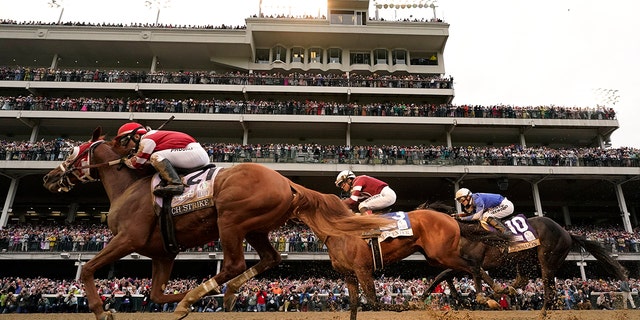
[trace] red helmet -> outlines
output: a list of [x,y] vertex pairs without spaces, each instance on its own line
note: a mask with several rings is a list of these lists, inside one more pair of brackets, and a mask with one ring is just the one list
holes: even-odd
[[134,134],[146,134],[147,130],[140,124],[135,122],[131,122],[123,125],[119,128],[116,138],[119,138],[123,136],[131,133],[134,132]]

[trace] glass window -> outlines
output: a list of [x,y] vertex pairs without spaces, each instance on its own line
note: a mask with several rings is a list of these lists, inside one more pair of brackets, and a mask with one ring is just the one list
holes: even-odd
[[329,48],[328,51],[329,63],[342,63],[342,50],[339,48]]
[[363,64],[370,65],[370,53],[368,52],[351,52],[350,55],[350,61],[351,65],[358,64]]
[[283,47],[281,46],[277,46],[273,48],[273,53],[272,62],[282,62],[286,61],[286,49]]
[[355,24],[358,25],[366,25],[367,18],[366,17],[366,12],[356,12],[356,17]]
[[255,63],[261,63],[268,64],[269,62],[269,49],[256,49],[256,56]]
[[411,65],[438,65],[438,57],[437,53],[433,52],[411,52]]
[[376,49],[374,50],[375,60],[375,64],[387,64],[388,62],[387,58],[388,56],[388,51],[385,49]]
[[354,11],[336,10],[331,12],[330,17],[331,24],[348,25],[353,25],[355,24],[355,20]]
[[303,63],[306,62],[304,58],[305,54],[305,52],[304,48],[299,47],[295,47],[291,49],[291,62],[299,62]]
[[396,65],[405,65],[406,63],[406,51],[404,50],[394,50],[393,53],[393,64]]
[[310,49],[309,50],[309,62],[312,63],[323,63],[323,55],[322,57],[323,50],[320,48],[312,48]]

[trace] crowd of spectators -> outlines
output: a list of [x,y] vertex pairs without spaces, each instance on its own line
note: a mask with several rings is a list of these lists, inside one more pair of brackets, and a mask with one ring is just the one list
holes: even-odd
[[[94,252],[103,248],[110,240],[112,236],[106,225],[80,223],[63,226],[52,223],[20,223],[10,224],[0,230],[0,250],[7,252]],[[588,239],[597,241],[614,253],[640,253],[640,230],[636,229],[632,232],[626,232],[619,226],[600,227],[594,226],[567,226],[568,230],[577,235],[583,235]],[[306,226],[293,224],[286,225],[270,233],[270,240],[275,249],[282,252],[327,252],[326,248],[320,239]],[[192,252],[218,252],[222,250],[218,241],[214,241],[186,250]],[[253,251],[250,245],[245,243],[244,247],[246,252]]]
[[[424,145],[416,146],[377,145],[361,146],[306,144],[254,144],[246,145],[231,143],[214,143],[200,142],[208,152],[211,162],[286,162],[376,164],[396,165],[405,164],[430,165],[475,165],[498,166],[545,166],[636,167],[640,166],[640,149],[627,147],[611,148],[597,148],[591,147],[575,148],[523,147],[519,145],[510,145],[501,147],[491,146],[474,147],[470,146],[463,147],[429,146]],[[24,141],[16,141],[0,140],[0,160],[13,161],[62,161],[73,151],[73,147],[83,142],[59,138],[54,140]]]
[[151,72],[136,70],[120,70],[54,69],[42,67],[15,67],[1,66],[0,71],[0,80],[15,81],[86,82],[117,83],[207,84],[222,85],[256,85],[301,86],[352,87],[426,88],[439,89],[453,88],[453,78],[436,75],[411,74],[405,75],[389,75],[346,73],[320,73],[298,72],[285,73],[275,72],[227,72],[219,73],[213,70],[205,71],[161,71]]
[[[152,23],[143,23],[133,22],[128,24],[103,22],[102,23],[62,21],[61,22],[27,21],[18,21],[11,19],[0,19],[0,24],[9,25],[26,25],[45,26],[49,25],[64,26],[87,27],[114,28],[144,28],[197,29],[231,29],[235,30],[242,29],[246,29],[246,25],[240,25],[232,26],[223,24],[221,25],[202,25],[180,24]],[[261,13],[260,15],[254,14],[248,18],[277,19],[314,19],[325,20],[328,18],[324,15],[319,16],[307,14],[303,15],[295,15],[283,13],[279,14],[267,14]],[[415,18],[411,19],[397,19],[396,21],[420,23],[429,22],[443,22],[443,20],[438,18],[427,19],[423,18]],[[369,17],[369,21],[376,21],[375,17]],[[379,21],[385,21],[382,17]]]
[[309,100],[304,101],[298,100],[279,101],[247,100],[194,99],[190,98],[178,99],[142,98],[46,97],[29,95],[25,96],[0,96],[0,110],[9,110],[107,112],[159,112],[184,113],[229,114],[306,115],[323,116],[337,115],[342,116],[409,117],[490,118],[529,119],[570,119],[593,120],[616,120],[616,114],[612,108],[596,107],[564,107],[551,105],[529,106],[493,105],[489,106],[471,105],[398,103],[392,102],[360,104],[356,102],[347,103]]
[[[343,280],[319,276],[300,279],[286,278],[252,278],[238,290],[235,312],[275,312],[348,311],[350,302],[348,298],[351,294]],[[0,281],[0,313],[65,313],[88,312],[84,287],[79,281],[66,279],[3,277]],[[433,293],[424,298],[423,294],[433,278],[408,279],[381,276],[375,280],[375,291],[380,303],[388,305],[401,305],[406,308],[440,310],[448,310],[454,307],[481,309],[485,308],[475,303],[476,293],[473,280],[465,277],[453,279],[453,289],[445,282],[438,284]],[[555,287],[558,294],[560,309],[622,309],[621,282],[615,280],[570,278],[556,280]],[[172,312],[177,304],[155,304],[150,298],[151,278],[115,278],[111,279],[96,279],[98,293],[102,297],[105,309],[120,312]],[[500,301],[500,308],[510,310],[541,310],[543,286],[540,278],[530,280],[523,288],[519,288],[512,294],[496,297],[488,286],[482,285],[483,293]],[[177,293],[193,289],[207,278],[171,279],[164,293]],[[221,295],[205,297],[193,305],[193,312],[222,312]],[[629,284],[632,297],[637,300],[640,282],[630,278]],[[505,287],[514,283],[512,279],[499,279],[495,282]],[[454,289],[463,295],[462,301],[457,301],[450,295]],[[359,300],[366,304],[366,300],[359,291]],[[565,300],[571,301],[569,305],[563,306]],[[601,303],[600,296],[608,300]],[[223,294],[227,287],[222,287]]]
[[202,25],[180,24],[150,23],[133,22],[129,24],[121,23],[114,23],[104,22],[100,23],[86,22],[74,22],[70,21],[56,22],[34,21],[19,21],[11,19],[0,19],[0,25],[19,25],[42,26],[62,26],[85,27],[114,28],[163,28],[174,29],[178,28],[183,29],[214,29],[218,30],[229,29],[235,30],[246,29],[246,25],[238,25],[234,26],[222,24],[223,25]]

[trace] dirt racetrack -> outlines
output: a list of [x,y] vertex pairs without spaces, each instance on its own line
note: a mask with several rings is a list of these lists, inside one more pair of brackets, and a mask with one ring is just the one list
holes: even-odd
[[[533,319],[544,320],[640,320],[640,310],[614,310],[610,311],[596,310],[549,311],[544,319],[539,311],[452,311],[448,312],[432,311],[408,311],[399,313],[393,312],[359,312],[358,319],[364,320],[492,320],[529,320]],[[291,312],[287,313],[279,312],[251,313],[252,312],[230,313],[219,312],[217,313],[192,313],[184,320],[212,320],[216,319],[233,320],[304,320],[308,319],[319,320],[349,320],[349,312]],[[91,320],[95,319],[92,314],[85,313],[77,314],[4,314],[0,315],[0,320]],[[115,320],[169,320],[173,318],[171,313],[117,313]]]

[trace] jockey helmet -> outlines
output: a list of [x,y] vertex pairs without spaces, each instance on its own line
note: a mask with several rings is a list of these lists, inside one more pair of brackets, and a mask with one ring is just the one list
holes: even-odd
[[465,188],[461,188],[456,192],[454,200],[459,201],[464,197],[471,196],[472,194],[472,193],[469,189]]
[[147,133],[147,130],[141,124],[134,122],[130,122],[121,126],[118,131],[116,138],[117,139],[129,134],[133,133],[134,134],[140,134],[142,135]]
[[344,183],[347,179],[356,177],[354,173],[352,171],[348,170],[342,170],[337,176],[335,183],[336,186],[340,188],[342,183]]

